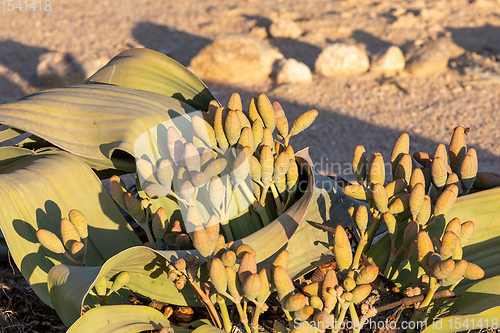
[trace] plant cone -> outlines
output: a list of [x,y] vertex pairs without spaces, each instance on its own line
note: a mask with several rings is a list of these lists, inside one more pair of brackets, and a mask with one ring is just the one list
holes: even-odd
[[152,228],[153,234],[157,241],[158,240],[162,240],[167,230],[168,224],[168,217],[166,212],[164,208],[160,207],[153,216],[152,219]]
[[235,252],[231,250],[226,250],[221,256],[221,262],[227,267],[232,267],[234,266],[236,262],[236,257],[237,259]]
[[171,161],[167,159],[163,159],[158,165],[156,176],[159,183],[169,190],[171,189],[172,181],[174,176],[174,172],[173,167]]
[[209,124],[213,125],[214,123],[215,113],[218,107],[220,107],[220,106],[219,102],[215,100],[211,100],[209,103],[208,110],[207,115],[208,113],[208,120]]
[[73,209],[68,213],[68,217],[70,221],[71,222],[82,239],[84,239],[88,237],[88,226],[85,218],[83,214],[79,211],[75,209]]
[[448,231],[444,233],[441,243],[440,252],[440,254],[443,259],[447,259],[451,257],[455,252],[456,246],[459,241],[458,237],[455,233],[451,231]]
[[261,282],[262,287],[260,292],[256,299],[261,304],[265,302],[271,293],[270,290],[270,281],[269,283],[270,277],[270,272],[269,268],[265,267],[264,266],[259,273],[259,275]]
[[172,161],[176,164],[180,161],[182,156],[183,152],[184,145],[182,141],[182,138],[179,133],[175,127],[172,126],[167,129],[167,145],[169,152],[170,157]]
[[333,270],[328,270],[326,274],[325,278],[322,285],[322,297],[324,298],[328,288],[335,288],[337,285],[338,287],[338,280],[336,274],[337,273]]
[[468,193],[468,192],[474,183],[477,174],[478,168],[478,163],[476,150],[474,148],[470,148],[464,158],[459,170],[462,185],[464,193]]
[[112,284],[112,285],[108,294],[109,296],[112,292],[116,292],[124,287],[130,280],[130,273],[125,271],[124,272],[120,272],[116,277]]
[[[425,270],[431,272],[436,264],[442,261],[441,255],[435,252],[433,252],[428,258],[428,268],[431,268]],[[434,247],[439,249],[440,245],[440,241],[439,238],[435,237],[432,237],[431,240],[433,243],[433,245]]]
[[124,199],[124,195],[127,191],[125,187],[125,185],[118,176],[114,175],[110,178],[110,192],[113,198],[119,205],[121,207],[124,209],[126,208],[125,200]]
[[424,225],[428,222],[432,212],[432,205],[430,197],[428,195],[424,195],[424,200],[422,204],[421,208],[417,216],[416,221],[420,225]]
[[395,198],[389,206],[389,211],[393,214],[398,214],[407,211],[409,211],[410,207],[409,202],[411,193],[408,193],[396,198]]
[[459,193],[463,192],[462,191],[462,185],[460,181],[460,179],[457,174],[453,173],[452,173],[448,175],[445,186],[447,187],[453,184],[457,186],[459,189]]
[[132,216],[133,219],[139,223],[142,223],[145,219],[145,214],[140,201],[134,196],[128,192],[124,194],[124,196],[125,202],[128,213]]
[[460,220],[458,218],[454,218],[448,222],[445,228],[444,233],[448,232],[452,232],[459,236],[460,236],[461,226]]
[[273,108],[271,103],[268,98],[265,94],[261,93],[258,97],[257,102],[257,109],[260,116],[266,128],[268,128],[271,132],[271,134],[274,130],[276,126],[276,118],[274,108]]
[[73,225],[68,219],[64,218],[61,221],[61,232],[62,240],[64,245],[69,251],[72,249],[72,245],[75,243],[80,241],[80,236],[76,229]]
[[276,101],[275,100],[272,104],[275,113],[276,119],[276,127],[278,131],[282,138],[286,138],[288,136],[289,132],[288,120],[287,119],[284,111],[280,104]]
[[360,205],[356,211],[355,215],[355,222],[356,226],[359,231],[360,235],[360,238],[365,232],[367,227],[368,221],[368,211],[365,205]]
[[221,180],[218,176],[214,176],[210,181],[209,186],[209,195],[210,201],[212,204],[217,210],[222,208],[221,207],[225,196],[225,187]]
[[484,270],[475,264],[471,263],[467,263],[467,267],[465,272],[463,276],[468,279],[471,280],[478,280],[483,278],[485,274]]
[[452,257],[453,260],[462,260],[463,256],[463,249],[460,243],[461,242],[457,242],[455,251]]
[[367,200],[369,197],[366,192],[364,187],[361,185],[354,184],[356,185],[347,185],[344,189],[344,193],[356,199],[361,200]]
[[[249,177],[250,173],[250,165],[248,160],[246,151],[245,150],[241,150],[238,154],[235,160],[233,165],[232,176],[233,182],[235,187],[244,182],[247,177]],[[250,149],[247,146],[246,149]]]
[[474,223],[471,221],[465,221],[461,226],[459,236],[461,243],[459,243],[463,246],[464,245],[471,239],[474,232]]
[[199,226],[197,226],[195,230],[191,235],[191,236],[195,249],[198,250],[203,257],[209,257],[212,253],[214,247],[210,238],[210,237],[207,232],[203,227]]
[[391,198],[396,195],[404,191],[406,191],[405,190],[407,186],[407,182],[403,179],[396,179],[391,182],[385,187],[388,198]]
[[388,209],[388,196],[385,188],[382,184],[376,183],[375,183],[372,188],[372,196],[378,211],[382,213],[385,213]]
[[286,174],[287,188],[289,189],[289,193],[294,193],[296,189],[297,185],[298,177],[299,176],[298,167],[295,161],[296,160],[290,160],[289,167]]
[[433,253],[433,245],[431,240],[427,232],[426,231],[422,231],[418,233],[417,240],[417,250],[418,260],[419,264],[423,267],[425,267],[427,263],[427,260],[431,253]]
[[253,122],[252,127],[251,126],[254,142],[254,146],[256,150],[259,145],[260,145],[263,139],[264,131],[264,126],[261,120],[257,119]]
[[354,279],[350,277],[346,277],[343,282],[343,286],[345,290],[349,292],[353,290],[356,286],[356,283]]
[[275,142],[272,133],[269,128],[264,128],[263,131],[262,145],[264,146],[265,145],[269,146],[274,153]]
[[421,168],[415,168],[412,173],[410,179],[410,191],[412,191],[416,184],[421,183],[425,185],[425,177]]
[[155,199],[165,197],[169,194],[170,191],[160,184],[154,183],[150,183],[152,184],[147,185],[144,189],[145,194],[150,198]]
[[[327,289],[322,291],[322,297],[324,301],[324,310],[328,311],[328,312],[332,311],[337,303],[338,297],[338,295],[335,288],[325,288]],[[336,286],[342,290],[343,290],[343,288],[339,286]]]
[[227,289],[227,279],[226,270],[224,265],[220,259],[216,258],[215,258],[211,260],[210,271],[210,278],[214,287],[217,291],[219,293],[225,293]]
[[363,268],[358,274],[355,281],[357,285],[367,284],[371,283],[377,278],[378,274],[379,271],[377,266],[375,265],[368,265]]
[[[238,271],[238,275],[241,282],[243,286],[246,280],[250,275],[258,273],[257,272],[257,268],[256,264],[255,255],[249,252],[248,252],[242,257],[240,265]],[[259,281],[260,283],[260,279],[259,277]]]
[[219,147],[223,149],[224,150],[229,147],[229,143],[224,130],[225,122],[225,111],[223,107],[218,107],[215,113],[214,124],[214,130],[217,142],[218,142]]
[[412,160],[411,155],[407,154],[404,154],[399,161],[395,168],[393,176],[394,179],[403,179],[408,183],[410,183],[410,180],[413,169]]
[[290,254],[289,251],[285,250],[282,250],[275,259],[272,264],[272,269],[273,269],[278,266],[284,267],[285,271],[288,271]]
[[396,220],[394,216],[391,212],[385,212],[383,215],[383,219],[387,227],[387,228],[389,235],[393,235],[395,234],[396,224]]
[[318,115],[318,111],[314,109],[305,112],[298,116],[294,121],[290,130],[289,136],[293,136],[298,134],[310,126],[314,121]]
[[141,176],[143,180],[148,181],[154,181],[154,176],[153,165],[148,161],[144,159],[141,158],[136,160],[137,173]]
[[257,110],[257,103],[256,98],[251,98],[249,105],[248,112],[248,117],[251,121],[252,123],[258,120],[263,124],[263,121],[259,114]]
[[211,215],[208,222],[207,223],[206,230],[211,240],[213,246],[216,246],[217,243],[220,235],[219,236],[220,228],[220,221],[219,216],[215,215]]
[[290,164],[290,160],[288,155],[286,151],[282,151],[276,158],[274,162],[274,168],[273,179],[275,180],[283,178],[286,174],[288,170]]
[[273,273],[273,276],[274,284],[278,293],[279,299],[282,300],[288,295],[292,293],[295,289],[295,288],[292,281],[289,277],[286,271],[283,267],[279,266],[275,266]]
[[229,99],[227,106],[227,109],[232,110],[242,110],[242,104],[240,95],[237,93],[232,93],[232,94]]
[[448,173],[447,172],[447,168],[445,163],[442,158],[437,157],[433,159],[433,160],[431,168],[432,178],[433,183],[437,188],[441,188],[445,186]]
[[179,189],[179,193],[182,198],[189,202],[191,201],[194,195],[195,191],[195,187],[192,183],[191,181],[187,180],[180,185]]
[[322,311],[315,314],[313,320],[315,327],[322,328],[332,328],[333,320],[332,322],[332,317],[328,312]]
[[287,189],[286,181],[286,177],[284,175],[282,178],[278,179],[275,180],[275,185],[279,194],[280,194],[281,198],[285,198],[283,196]]
[[236,111],[230,110],[229,111],[225,120],[225,124],[224,128],[226,137],[230,145],[233,145],[237,143],[240,135],[241,129],[241,124],[238,116]]
[[[222,253],[226,251],[226,244],[224,236],[221,234],[219,234],[217,240],[215,244],[215,247],[213,251],[213,255],[220,258],[222,254]],[[220,229],[220,226],[219,227]]]
[[59,238],[53,233],[47,230],[43,229],[39,229],[36,233],[37,238],[41,245],[47,249],[55,253],[62,253],[66,252],[64,248],[63,244]]
[[201,117],[194,115],[192,118],[192,123],[194,132],[198,138],[199,138],[209,147],[217,147],[217,142],[214,129],[213,128],[208,121],[206,121]]
[[251,124],[249,120],[245,114],[244,115],[243,111],[238,109],[237,111],[236,109],[236,113],[240,121],[241,130],[243,130],[243,128],[247,128],[251,129]]
[[255,152],[255,144],[252,131],[250,127],[244,127],[241,132],[238,142],[238,144],[241,148],[245,147],[249,147],[252,153]]
[[413,220],[417,220],[418,214],[424,202],[425,198],[425,187],[423,183],[417,183],[412,189],[409,200],[409,206],[410,210]]
[[448,259],[439,262],[435,264],[432,270],[432,274],[436,279],[441,280],[446,278],[453,272],[455,268],[455,264],[454,260],[450,259]]
[[206,167],[203,172],[207,178],[211,178],[220,174],[226,169],[227,164],[227,160],[224,158],[217,158],[209,163]]
[[415,239],[416,239],[418,234],[419,226],[416,221],[410,221],[406,227],[404,231],[403,238],[403,242],[407,248]]
[[256,298],[260,293],[262,289],[262,283],[259,274],[254,273],[254,274],[249,275],[242,284],[244,293],[247,299],[252,300],[256,299]]
[[[445,165],[448,165],[448,153],[445,145],[443,144],[439,144],[436,149],[435,153],[434,154],[434,158],[439,157],[442,159]],[[450,169],[449,171],[451,171]]]
[[366,178],[367,174],[366,170],[367,166],[366,152],[364,147],[360,145],[358,145],[355,149],[352,163],[352,167],[356,178],[359,184],[362,184]]
[[175,286],[178,290],[182,290],[185,287],[186,281],[184,278],[181,278],[175,281]]
[[402,133],[396,142],[393,148],[390,161],[391,161],[392,173],[394,174],[396,167],[398,164],[400,160],[405,154],[409,154],[410,142],[410,138],[408,133]]
[[191,143],[186,143],[185,146],[184,150],[183,161],[188,171],[198,171],[198,173],[201,169],[201,165],[200,156],[198,151],[196,147]]
[[[314,311],[315,307],[311,305],[305,305],[304,307],[294,313],[296,319],[297,318],[302,321],[307,321],[314,313]],[[321,308],[317,308],[317,309],[322,310],[322,306],[323,304],[320,298],[319,297],[315,297],[315,299],[318,299],[321,303]],[[315,306],[317,301],[313,301],[311,297],[310,303],[314,302]]]
[[467,151],[466,138],[466,132],[464,127],[458,125],[454,130],[450,143],[448,150],[449,159],[451,168],[454,172],[458,172],[459,169],[462,162],[465,157]]
[[265,145],[266,146],[262,146],[260,159],[261,171],[261,178],[262,182],[266,185],[271,183],[273,174],[274,164],[273,154],[271,149],[269,146]]
[[444,190],[438,198],[435,205],[434,210],[434,215],[438,215],[445,214],[449,211],[455,202],[457,198],[458,194],[458,187],[455,185],[450,185],[449,187]]
[[97,295],[101,297],[104,297],[107,293],[107,279],[103,276],[102,278],[97,281],[94,285],[95,290]]
[[298,311],[303,308],[306,304],[307,302],[307,298],[301,293],[294,293],[288,297],[284,305],[284,309],[290,312],[293,312]]
[[313,282],[315,283],[311,283],[304,286],[302,290],[305,294],[312,296],[319,296],[319,283],[317,282]]
[[468,263],[464,260],[460,260],[455,262],[455,267],[453,271],[444,279],[441,280],[440,283],[444,287],[452,285],[459,281],[463,277],[466,272],[468,265]]
[[335,259],[339,268],[339,271],[346,272],[350,267],[352,263],[353,256],[349,240],[345,231],[342,226],[338,225],[335,231],[333,251],[334,253]]
[[256,252],[253,249],[253,248],[248,245],[244,244],[242,244],[237,247],[235,252],[238,259],[242,259],[247,252],[248,252],[256,256]]
[[359,303],[366,299],[371,292],[372,288],[373,287],[369,284],[364,284],[356,287],[352,292],[352,298],[351,302],[355,304]]
[[186,226],[192,227],[193,229],[197,227],[201,227],[202,225],[202,221],[201,216],[197,207],[193,205],[189,206],[186,214],[185,221]]
[[383,157],[380,153],[376,152],[372,156],[368,164],[368,181],[369,185],[373,184],[378,183],[383,185],[385,181],[385,167]]
[[430,167],[432,161],[432,157],[427,153],[423,152],[414,152],[413,157],[416,161],[424,167]]
[[295,155],[293,147],[291,145],[287,145],[289,146],[286,146],[286,151],[289,157],[290,161],[291,163],[291,161],[295,161]]

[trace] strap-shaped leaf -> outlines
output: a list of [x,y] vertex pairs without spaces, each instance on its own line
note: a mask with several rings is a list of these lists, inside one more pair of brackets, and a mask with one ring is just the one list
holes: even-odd
[[163,328],[170,328],[170,324],[167,318],[158,310],[148,306],[132,305],[115,305],[111,306],[103,306],[91,309],[87,312],[76,322],[69,328],[68,333],[84,333],[88,332],[113,333],[117,332],[124,333],[133,333],[150,330],[160,330]]
[[204,83],[191,72],[172,58],[152,50],[146,49],[131,49],[121,53],[112,59],[108,64],[98,71],[87,80],[87,83],[103,83],[158,93],[178,99],[193,107],[198,110],[207,110],[209,102],[215,98],[210,92]]
[[500,284],[500,275],[477,282],[465,291],[456,300],[450,308],[447,316],[437,319],[433,324],[423,331],[423,333],[443,333],[451,333],[459,331],[493,328],[498,330],[500,314],[500,290],[498,287]]
[[156,140],[156,126],[168,120],[180,116],[194,109],[176,99],[155,93],[116,86],[97,84],[86,84],[48,90],[27,97],[14,103],[0,105],[0,122],[36,135],[57,146],[72,153],[97,160],[109,159],[115,149],[121,149],[133,155],[135,140],[145,132],[149,132],[152,140]]
[[[57,255],[42,247],[38,241],[35,232],[39,229],[47,229],[60,236],[60,222],[62,217],[66,217],[70,209],[77,209],[85,214],[89,228],[89,239],[87,257],[87,265],[100,266],[107,259],[128,247],[141,244],[129,226],[111,197],[91,169],[77,157],[64,152],[47,151],[22,158],[0,169],[0,201],[2,205],[0,216],[0,227],[16,264],[39,297],[47,304],[51,304],[47,287],[47,274],[54,265],[71,263],[64,255]],[[26,150],[19,148],[1,148],[0,151],[16,149],[20,152]]]

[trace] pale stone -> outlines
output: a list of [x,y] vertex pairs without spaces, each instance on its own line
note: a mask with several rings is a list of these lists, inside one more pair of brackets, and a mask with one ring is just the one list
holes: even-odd
[[370,71],[378,74],[385,75],[389,75],[394,74],[403,70],[406,64],[405,57],[403,53],[398,46],[390,46],[387,50],[377,55],[373,58],[372,63],[370,67]]
[[449,42],[445,39],[437,39],[439,40],[430,41],[425,43],[419,48],[414,48],[409,51],[409,59],[406,67],[409,72],[415,75],[424,75],[441,73],[447,70],[449,58]]
[[301,36],[303,32],[301,28],[293,21],[288,20],[284,19],[277,19],[270,25],[269,29],[269,33],[271,37],[276,38],[297,38]]
[[250,81],[263,81],[267,79],[272,71],[274,62],[283,58],[283,55],[276,49],[264,42],[251,37],[237,36],[229,36],[214,42],[203,49],[191,60],[190,69],[199,76],[209,81],[225,83],[247,83]]
[[369,58],[365,51],[358,47],[353,45],[349,45],[340,43],[336,43],[328,46],[321,52],[315,64],[315,72],[321,75],[329,77],[330,76],[349,76],[358,75],[366,72],[369,67]]
[[312,75],[311,71],[307,65],[292,58],[281,60],[279,64],[279,69],[277,75],[277,84],[292,83],[308,83],[312,81]]

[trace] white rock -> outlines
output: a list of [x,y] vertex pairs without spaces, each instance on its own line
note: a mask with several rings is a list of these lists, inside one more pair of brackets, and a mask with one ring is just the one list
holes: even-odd
[[301,28],[293,21],[282,19],[277,19],[270,25],[269,29],[269,33],[271,37],[276,38],[297,38],[301,36],[303,32]]
[[56,87],[81,83],[86,79],[87,75],[86,70],[77,62],[75,60],[71,54],[60,52],[50,52],[40,56],[36,70],[38,78],[44,87]]
[[406,64],[405,57],[402,51],[396,46],[391,46],[383,52],[377,55],[373,58],[372,63],[370,67],[370,71],[379,74],[391,75],[404,70]]
[[307,65],[292,58],[286,59],[280,61],[279,65],[279,69],[277,75],[277,84],[292,83],[308,83],[312,81],[312,75],[311,71]]
[[369,67],[369,58],[365,51],[358,47],[353,45],[349,45],[340,43],[336,43],[328,46],[322,50],[315,63],[315,72],[321,75],[329,77],[330,76],[347,76],[358,75],[366,72]]
[[272,71],[274,62],[283,58],[283,55],[276,49],[264,42],[251,37],[237,36],[229,36],[214,42],[203,49],[191,60],[190,69],[199,76],[209,81],[225,83],[247,83],[250,81],[263,81],[267,79]]

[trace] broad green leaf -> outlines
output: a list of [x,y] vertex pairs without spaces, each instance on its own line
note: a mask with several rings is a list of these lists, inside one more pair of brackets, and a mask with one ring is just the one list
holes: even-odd
[[110,306],[103,306],[94,308],[85,313],[82,317],[69,328],[68,333],[85,333],[89,332],[112,333],[118,332],[123,333],[134,333],[149,330],[160,330],[163,328],[169,328],[170,324],[166,317],[159,311],[151,307],[138,305],[114,305]]
[[[447,222],[457,216],[462,223],[470,220],[474,222],[475,226],[474,235],[464,247],[464,253],[463,258],[468,261],[479,265],[485,272],[485,278],[500,275],[500,267],[497,262],[500,262],[500,225],[498,222],[500,219],[500,188],[495,188],[468,195],[458,198],[455,204],[452,208],[445,216]],[[390,242],[388,236],[386,235],[371,247],[367,254],[376,262],[378,266],[384,268],[389,256]],[[460,294],[476,282],[465,279],[454,289],[456,294]],[[414,275],[403,275],[396,280],[404,288],[412,283]],[[444,225],[434,225],[430,231],[430,235],[440,237],[444,229]],[[403,224],[399,229],[399,238],[401,243]]]
[[225,332],[213,326],[209,325],[203,325],[199,327],[192,331],[192,333],[222,333]]
[[493,328],[498,329],[500,322],[500,290],[498,287],[500,284],[500,276],[496,276],[491,278],[480,281],[473,285],[461,294],[450,308],[447,316],[437,319],[433,324],[423,331],[425,333],[451,332],[479,329]]
[[48,90],[27,97],[14,103],[0,105],[0,118],[2,123],[36,135],[57,146],[72,153],[97,160],[106,160],[110,158],[115,149],[120,149],[132,155],[134,151],[134,144],[137,138],[145,132],[150,132],[151,140],[156,140],[156,126],[170,119],[181,116],[186,112],[194,111],[191,107],[173,98],[154,93],[116,86],[97,84],[86,84]]
[[27,149],[20,148],[16,147],[1,147],[0,150],[0,168],[1,168],[16,161],[17,160],[33,154],[33,152]]
[[107,259],[126,248],[141,244],[127,223],[114,202],[91,169],[77,157],[64,152],[54,152],[48,151],[22,158],[0,169],[0,199],[2,206],[0,217],[0,227],[14,260],[26,279],[40,298],[47,304],[51,304],[47,287],[47,274],[54,265],[71,263],[64,255],[53,253],[41,246],[34,233],[39,229],[47,229],[60,236],[60,222],[62,217],[66,217],[70,209],[77,209],[85,215],[89,228],[89,239],[87,257],[87,265],[100,266]]
[[152,50],[146,49],[131,49],[121,53],[112,59],[108,64],[93,75],[86,81],[89,83],[100,83],[109,84],[141,90],[149,91],[173,97],[193,107],[198,110],[207,110],[209,102],[215,99],[203,82],[198,79],[195,75],[179,63],[167,56]]

